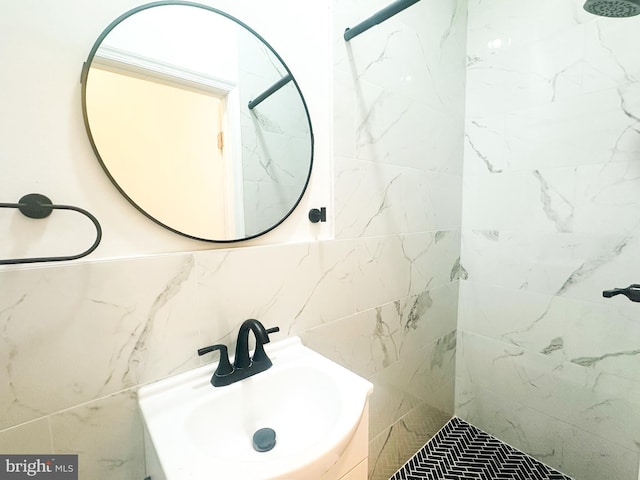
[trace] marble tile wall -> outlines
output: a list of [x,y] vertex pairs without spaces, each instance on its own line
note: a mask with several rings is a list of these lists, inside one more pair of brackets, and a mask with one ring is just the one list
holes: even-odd
[[[376,388],[371,403],[369,478],[386,480],[451,417],[453,404],[459,262],[454,253],[438,259],[424,271],[413,270],[410,288],[414,295],[405,298],[392,292],[399,285],[393,274],[397,260],[384,252],[399,247],[407,259],[423,257],[441,244],[452,253],[459,244],[463,142],[466,21],[466,1],[420,2],[345,43],[341,33],[391,3],[386,0],[342,0],[334,3],[334,77],[333,81],[334,167],[336,210],[335,237],[344,241],[365,240],[367,256],[379,251],[389,261],[361,264],[360,273],[376,279],[376,298],[386,303],[356,305],[357,314],[304,334],[313,345],[323,345],[339,359],[344,358],[351,367],[373,381]],[[354,332],[341,341],[336,340],[339,329]],[[445,277],[433,277],[436,270]]]
[[[288,212],[297,202],[305,188],[312,154],[311,135],[306,105],[294,83],[290,82],[277,90],[277,101],[262,101],[259,109],[240,109],[240,127],[242,134],[242,191],[244,218],[244,235],[251,236],[269,229],[281,220],[284,212]],[[251,35],[239,35],[238,39],[239,59],[239,89],[240,105],[246,105],[287,74],[285,67],[267,49],[260,40]]]
[[583,11],[581,1],[567,0],[514,1],[505,0],[472,0],[468,1],[467,88],[461,265],[467,277],[460,284],[458,351],[456,377],[456,414],[541,460],[581,480],[609,478],[637,480],[640,446],[640,306],[622,298],[603,299],[601,291],[638,282],[637,249],[640,238],[640,59],[632,47],[640,41],[640,18],[618,19],[597,18]]
[[[345,45],[341,32],[387,4],[380,1],[334,1],[332,34],[334,39],[333,140],[319,137],[319,151],[334,151],[334,211],[329,214],[336,235],[332,240],[146,255],[139,255],[134,247],[122,258],[22,267],[4,267],[0,274],[0,449],[4,453],[79,453],[81,478],[140,480],[145,475],[141,423],[135,403],[138,386],[189,369],[207,360],[196,356],[197,347],[220,342],[232,344],[241,321],[252,316],[281,329],[280,336],[300,335],[306,344],[373,381],[375,389],[371,402],[371,479],[386,479],[453,415],[458,283],[461,274],[460,247],[466,12],[464,1],[424,2]],[[17,4],[10,13],[23,23],[31,14]],[[84,51],[84,39],[64,38],[74,49]],[[59,26],[51,24],[47,35],[61,43]],[[70,126],[76,137],[84,134],[79,123]],[[321,90],[304,95],[323,95]]]
[[[267,326],[281,326],[281,336],[301,335],[304,342],[376,382],[377,391],[371,403],[380,429],[389,427],[395,417],[428,400],[441,409],[452,409],[453,354],[451,332],[455,325],[457,290],[448,277],[459,253],[459,234],[434,240],[435,234],[425,233],[396,238],[360,239],[155,256],[116,261],[90,262],[4,271],[0,275],[4,287],[0,297],[0,352],[2,364],[0,398],[0,449],[4,452],[79,453],[81,478],[143,478],[144,470],[141,425],[136,405],[137,386],[196,366],[202,361],[196,354],[197,347],[222,341],[232,345],[239,324],[246,318],[260,318]],[[371,261],[386,267],[387,281],[371,273]]]

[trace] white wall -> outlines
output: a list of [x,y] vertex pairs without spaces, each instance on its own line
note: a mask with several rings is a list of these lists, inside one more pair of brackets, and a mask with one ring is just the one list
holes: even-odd
[[581,0],[538,0],[534,2],[503,0],[469,0],[469,16],[462,261],[467,277],[461,284],[456,390],[456,414],[579,480],[636,480],[640,447],[640,306],[620,297],[604,299],[601,291],[639,282],[640,199],[640,59],[636,47],[640,42],[640,17],[624,19],[597,18],[583,11]]
[[[93,213],[103,226],[105,234],[101,246],[91,255],[93,259],[126,257],[132,255],[220,248],[215,245],[183,238],[163,229],[142,215],[119,194],[102,171],[91,149],[82,121],[80,70],[96,38],[119,15],[138,5],[136,1],[120,0],[96,6],[94,2],[66,0],[57,3],[28,1],[2,5],[2,60],[9,67],[1,79],[3,112],[0,121],[0,154],[3,178],[11,179],[3,188],[3,202],[17,202],[25,193],[38,192],[49,196],[54,203],[77,205]],[[290,66],[308,103],[316,140],[316,163],[313,181],[298,210],[281,227],[249,245],[278,243],[330,238],[332,233],[330,224],[311,224],[306,218],[309,209],[320,206],[331,208],[330,119],[329,114],[330,70],[316,66],[329,63],[329,49],[326,26],[328,11],[325,3],[304,6],[298,2],[279,0],[266,6],[245,2],[219,1],[201,2],[214,6],[242,19],[270,42]],[[1,258],[79,253],[90,245],[94,239],[91,223],[77,214],[52,217],[36,226],[16,212],[0,212],[0,254]],[[314,62],[309,61],[309,50],[314,51]],[[315,19],[309,27],[303,19]]]

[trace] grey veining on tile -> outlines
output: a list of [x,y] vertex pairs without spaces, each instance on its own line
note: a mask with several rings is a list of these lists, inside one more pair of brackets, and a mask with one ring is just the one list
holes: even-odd
[[375,308],[376,316],[376,323],[373,335],[375,343],[379,344],[382,354],[382,367],[389,367],[398,357],[398,347],[395,343],[391,334],[392,332],[390,326],[386,324],[382,317],[382,311],[381,307]]
[[367,219],[366,217],[364,220],[364,224],[361,231],[356,234],[357,237],[363,237],[367,232],[369,227],[376,219],[382,215],[384,211],[392,207],[392,203],[389,196],[389,192],[395,182],[400,178],[400,173],[394,177],[390,179],[385,187],[382,192],[382,197],[379,201],[376,209],[376,205],[374,205],[374,211],[372,215]]
[[[149,347],[153,330],[160,328],[154,324],[158,321],[160,311],[166,307],[172,298],[179,294],[184,284],[188,282],[194,267],[194,260],[193,256],[189,255],[176,273],[168,282],[163,289],[156,297],[150,307],[144,323],[139,330],[133,333],[135,344],[129,354],[127,362],[127,370],[124,374],[124,378],[128,376],[130,371],[138,369],[140,364],[144,363],[144,356]],[[185,363],[189,362],[185,358]]]
[[576,270],[572,272],[556,293],[556,295],[561,295],[583,279],[593,274],[600,267],[607,264],[620,255],[629,244],[631,239],[630,237],[625,237],[608,252],[606,252],[595,258],[589,259],[580,265]]
[[451,281],[458,280],[464,280],[468,279],[468,272],[464,267],[461,262],[460,256],[456,261],[451,271],[450,278]]
[[[354,264],[352,260],[354,255],[355,246],[345,244],[346,249],[340,251],[341,255],[334,258],[326,258],[319,273],[308,294],[298,311],[294,315],[294,320],[289,329],[289,333],[294,330],[300,330],[313,325],[313,323],[301,321],[317,314],[317,303],[330,296],[337,282],[343,285],[351,282],[354,273],[348,269]],[[320,319],[323,324],[336,318],[332,315],[320,315]],[[306,312],[315,312],[311,314],[305,315]],[[333,249],[328,248],[326,254]]]
[[[604,370],[596,371],[555,356],[526,351],[519,347],[463,332],[457,360],[459,378],[465,378],[482,388],[524,405],[550,417],[560,419],[608,442],[616,443],[630,450],[637,448],[640,419],[636,412],[639,405],[636,398],[620,394],[634,392],[633,380],[618,377]],[[609,378],[606,384],[599,383],[598,377],[603,375]]]
[[[472,150],[476,155],[476,156],[482,160],[486,167],[489,172],[494,173],[501,173],[502,169],[495,167],[494,162],[488,158],[487,154],[483,154],[475,144],[474,144],[472,139],[469,134],[465,134],[465,138],[466,142]],[[478,127],[478,121],[472,123]]]
[[371,400],[371,434],[375,435],[383,429],[395,422],[410,409],[421,402],[445,412],[452,413],[451,406],[453,402],[453,377],[455,370],[455,343],[450,342],[451,334],[433,343],[403,353],[399,361],[372,376],[371,380],[377,393]]
[[544,348],[541,352],[543,354],[548,355],[558,350],[562,350],[564,347],[564,342],[562,337],[556,337],[551,340],[548,346]]
[[[16,308],[24,301],[27,295],[23,295],[14,303],[4,308],[0,312],[0,318],[3,322],[2,335],[0,338],[3,345],[2,351],[5,357],[3,360],[4,365],[3,372],[4,382],[8,388],[3,388],[2,402],[5,406],[4,409],[7,419],[10,423],[14,410],[19,412],[17,419],[28,418],[22,415],[31,415],[34,417],[45,413],[32,408],[28,405],[22,403],[19,397],[19,393],[16,389],[14,378],[14,371],[13,362],[18,352],[18,345],[8,334],[8,330],[13,318],[12,312]],[[0,424],[0,429],[12,425],[12,423]]]
[[[211,295],[198,296],[199,308],[208,314],[199,319],[201,335],[210,342],[220,340],[230,335],[245,318],[258,318],[266,325],[280,327],[282,333],[294,334],[319,325],[330,322],[354,312],[355,262],[358,246],[358,241],[337,241],[292,245],[284,247],[270,247],[268,258],[263,258],[263,253],[255,249],[235,250],[227,257],[223,266],[219,266],[214,253],[201,254],[197,257],[198,271],[198,281],[200,288],[212,291]],[[224,290],[228,278],[242,271],[241,280],[246,290],[222,295],[216,293]],[[251,292],[251,301],[247,302],[246,291]],[[236,338],[227,338],[233,342]]]
[[563,232],[570,231],[571,224],[573,217],[574,208],[570,201],[561,194],[550,187],[550,186],[538,170],[533,172],[535,178],[540,182],[540,201],[544,212],[548,219],[555,224],[556,228],[559,232]]
[[142,478],[144,474],[144,465],[138,460],[144,456],[142,440],[143,435],[142,422],[138,415],[136,396],[135,391],[127,391],[53,415],[51,418],[54,453],[79,454],[79,478]]
[[455,350],[456,344],[457,332],[453,331],[437,341],[431,357],[431,368],[442,368],[446,361],[449,361],[444,357],[450,356],[451,352]]
[[[412,358],[420,351],[432,344],[431,349],[439,347],[440,357],[447,355],[449,349],[441,345],[450,345],[450,341],[442,340],[455,328],[456,312],[457,285],[444,285],[415,296],[406,297],[318,327],[301,333],[303,340],[308,345],[354,371],[368,378],[403,360],[413,362]],[[421,365],[430,366],[429,362],[419,361]]]
[[[638,263],[633,253],[638,243],[637,237],[617,234],[598,235],[565,233],[557,234],[546,232],[478,230],[463,232],[462,256],[466,267],[473,272],[473,279],[504,287],[611,304],[612,302],[601,297],[601,291],[610,286],[634,283],[631,272]],[[629,267],[629,273],[622,273],[623,280],[620,273],[624,267]]]
[[457,263],[456,257],[460,247],[460,233],[456,231],[437,231],[434,233],[405,236],[401,238],[401,245],[403,258],[410,262],[410,281],[408,293],[413,294],[419,294],[425,291],[452,281],[448,271],[449,265]]
[[640,349],[635,350],[612,352],[606,353],[602,355],[594,357],[583,357],[575,358],[571,359],[571,362],[585,367],[594,367],[597,363],[609,358],[613,358],[623,356],[640,356]]
[[[179,306],[189,316],[193,298],[188,290],[162,297],[176,270],[183,271],[185,258],[189,264],[188,256],[177,255],[126,261],[91,263],[23,271],[12,283],[13,288],[31,292],[18,304],[7,299],[12,304],[11,321],[4,324],[4,341],[21,346],[10,350],[12,357],[10,369],[13,399],[2,398],[10,414],[4,418],[8,426],[116,392],[131,385],[136,381],[130,369],[129,356],[152,310],[156,319],[166,327],[179,319],[171,319],[170,308]],[[140,364],[136,373],[138,381],[164,375],[176,370],[183,362],[166,355],[166,348],[157,342],[162,335],[170,334],[169,329],[147,335],[147,343],[142,354],[146,362]],[[196,348],[195,333],[187,328],[184,333],[172,338],[176,345],[189,344],[189,350]],[[38,323],[39,337],[34,337],[33,321]],[[56,305],[43,312],[40,305]],[[99,338],[110,338],[111,342],[99,342]],[[150,364],[155,355],[158,360]]]

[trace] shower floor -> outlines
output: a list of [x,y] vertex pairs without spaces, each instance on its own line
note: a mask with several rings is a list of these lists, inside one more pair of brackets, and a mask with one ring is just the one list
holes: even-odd
[[389,480],[571,480],[571,478],[556,471],[458,418],[454,417],[418,452],[397,472]]

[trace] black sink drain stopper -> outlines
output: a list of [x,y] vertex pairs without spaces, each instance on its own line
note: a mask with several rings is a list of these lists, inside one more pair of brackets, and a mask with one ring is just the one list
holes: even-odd
[[253,447],[256,451],[260,452],[264,452],[269,451],[274,448],[276,441],[276,434],[274,430],[270,428],[261,428],[254,433],[253,438]]

